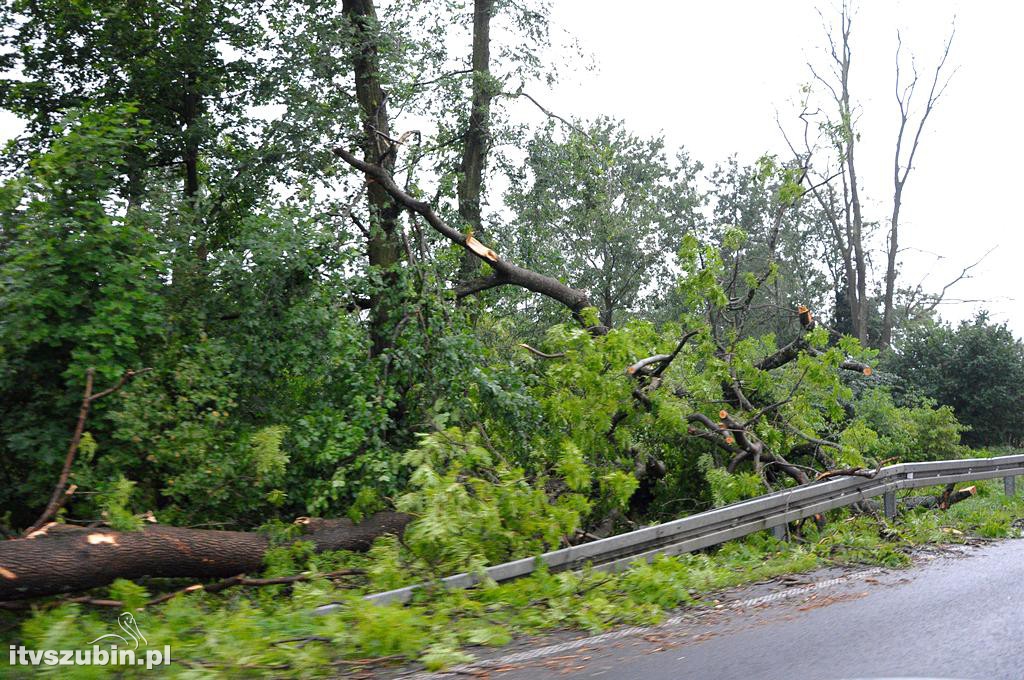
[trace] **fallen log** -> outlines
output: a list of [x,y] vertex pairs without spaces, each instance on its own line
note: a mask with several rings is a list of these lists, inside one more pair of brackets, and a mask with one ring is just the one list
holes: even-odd
[[[0,542],[0,601],[13,600],[78,591],[105,585],[118,578],[133,579],[144,577],[226,578],[262,570],[264,554],[272,546],[269,537],[257,532],[207,530],[155,525],[131,533],[99,528],[94,529],[52,524],[26,537]],[[303,519],[298,522],[304,534],[295,540],[312,541],[317,552],[336,550],[366,551],[377,537],[386,534],[400,534],[412,518],[404,513],[380,512],[356,524],[347,519]]]
[[[942,494],[934,495],[911,496],[898,500],[897,509],[901,512],[918,508],[936,508],[945,510],[954,504],[976,495],[977,491],[976,486],[970,486],[956,491],[954,484],[948,484]],[[879,514],[882,510],[881,505],[873,499],[868,499],[858,503],[853,506],[856,511],[872,514]]]
[[973,485],[956,491],[954,484],[948,484],[942,494],[937,495],[917,496],[911,496],[904,499],[900,505],[905,509],[922,508],[937,508],[945,510],[954,504],[976,495],[977,489]]

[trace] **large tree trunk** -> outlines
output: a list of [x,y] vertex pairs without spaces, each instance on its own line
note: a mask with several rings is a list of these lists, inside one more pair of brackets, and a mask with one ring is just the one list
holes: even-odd
[[[390,142],[391,132],[385,93],[381,85],[378,47],[378,21],[372,0],[343,0],[343,14],[351,22],[356,40],[353,46],[353,60],[356,94],[363,120],[364,133],[363,152],[366,162],[378,165],[390,174],[394,171],[396,150]],[[371,295],[371,356],[380,356],[393,342],[393,330],[400,314],[400,302],[394,299],[398,289],[399,267],[403,253],[399,219],[402,209],[378,183],[367,183],[367,193],[370,215],[367,254],[370,271],[380,276],[382,286]]]
[[[478,240],[483,240],[483,230],[481,218],[481,200],[484,171],[489,140],[490,105],[493,95],[490,74],[490,22],[494,7],[494,0],[475,0],[472,57],[472,98],[457,188],[459,216],[464,224],[462,229],[471,229]],[[464,253],[459,280],[468,281],[479,271],[480,260],[469,253]]]
[[[54,524],[30,537],[0,542],[0,600],[12,600],[77,591],[105,585],[118,578],[162,577],[219,578],[260,571],[270,542],[266,535],[254,532],[222,531],[151,525],[136,532],[120,532],[107,529],[90,529]],[[298,540],[312,541],[317,552],[333,550],[365,551],[378,536],[390,533],[400,534],[412,517],[402,513],[385,512],[376,514],[357,525],[348,520],[309,519],[302,523],[304,534]]]
[[845,145],[845,158],[849,187],[848,229],[850,234],[850,244],[854,250],[856,277],[851,290],[851,312],[855,334],[865,347],[868,341],[867,318],[867,277],[866,258],[863,242],[863,220],[856,167],[854,157],[855,143],[857,136],[853,126],[853,113],[850,102],[849,79],[851,60],[851,53],[849,45],[850,26],[851,20],[844,5],[842,20],[842,42],[840,62],[840,115]]

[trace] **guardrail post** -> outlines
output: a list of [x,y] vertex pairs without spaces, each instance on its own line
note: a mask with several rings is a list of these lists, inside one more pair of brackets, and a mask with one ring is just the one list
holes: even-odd
[[1015,481],[1016,477],[1013,475],[1009,475],[1011,476],[1004,477],[1004,491],[1005,495],[1011,497],[1015,496]]
[[896,517],[896,500],[895,491],[886,491],[883,497],[884,513],[890,520]]
[[771,532],[776,539],[784,541],[787,540],[788,534],[788,528],[787,524],[779,524],[771,528]]

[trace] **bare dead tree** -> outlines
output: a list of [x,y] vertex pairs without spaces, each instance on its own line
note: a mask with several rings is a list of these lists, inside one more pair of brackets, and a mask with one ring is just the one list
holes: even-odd
[[827,127],[832,143],[839,155],[840,167],[839,171],[842,182],[842,209],[836,205],[837,196],[831,191],[815,191],[814,195],[830,220],[833,236],[843,256],[853,333],[863,344],[867,344],[867,280],[868,274],[863,215],[855,155],[857,141],[855,112],[851,102],[849,81],[852,61],[850,38],[852,26],[852,14],[848,5],[845,1],[841,9],[838,40],[826,23],[825,27],[832,72],[830,77],[820,74],[813,64],[807,64],[814,79],[828,90],[836,107],[838,122]]
[[[908,128],[913,128],[912,111],[913,98],[919,81],[919,75],[913,59],[911,59],[911,75],[907,84],[903,84],[900,54],[902,47],[902,38],[898,32],[895,64],[896,72],[896,95],[900,116],[900,123],[895,146],[893,173],[894,186],[892,211],[888,241],[887,268],[886,267],[882,334],[879,343],[883,349],[891,344],[894,321],[894,296],[897,273],[897,259],[899,236],[899,221],[904,189],[914,161],[924,127],[935,106],[947,87],[953,74],[943,78],[943,73],[955,33],[955,24],[945,43],[941,58],[935,68],[928,94],[912,137],[907,138]],[[904,161],[904,145],[909,138],[909,150]]]
[[[868,343],[869,275],[868,267],[870,255],[868,227],[863,212],[856,153],[859,137],[857,126],[859,113],[851,95],[850,80],[853,52],[851,47],[852,13],[849,2],[842,2],[837,31],[831,28],[828,21],[822,16],[829,58],[829,72],[822,71],[813,64],[808,64],[813,80],[824,88],[833,107],[830,122],[815,121],[819,130],[824,132],[836,155],[838,166],[819,167],[811,172],[823,177],[837,170],[841,179],[841,191],[828,186],[811,191],[828,223],[836,251],[840,255],[853,334],[864,344]],[[893,168],[893,200],[889,226],[883,306],[883,325],[876,343],[883,348],[890,345],[895,322],[894,301],[896,290],[900,216],[905,188],[927,121],[953,75],[945,76],[955,28],[944,43],[942,55],[932,75],[927,96],[922,107],[916,107],[914,98],[921,80],[913,59],[908,78],[902,62],[902,37],[898,34],[895,75],[900,124],[896,135]],[[782,130],[793,154],[810,166],[812,158],[820,154],[810,136],[812,121],[825,114],[805,104],[800,116],[804,126],[804,139],[801,148]]]

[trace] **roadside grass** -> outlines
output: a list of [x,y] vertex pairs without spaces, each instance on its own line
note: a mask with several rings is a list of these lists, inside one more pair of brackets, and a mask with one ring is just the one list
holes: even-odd
[[[368,555],[337,553],[315,556],[303,550],[276,550],[268,561],[267,575],[357,567],[369,572],[355,587],[343,588],[324,580],[247,590],[238,588],[215,594],[198,591],[134,613],[150,647],[171,646],[172,665],[162,668],[162,675],[187,678],[220,677],[328,677],[391,663],[419,662],[432,670],[471,660],[475,649],[504,644],[515,636],[568,628],[597,632],[618,625],[655,625],[673,608],[707,605],[722,589],[829,566],[859,564],[901,567],[909,565],[915,547],[1017,536],[1024,511],[1024,497],[1005,498],[1001,479],[976,483],[978,494],[946,510],[912,510],[893,521],[834,510],[822,530],[809,521],[785,543],[763,532],[696,554],[659,558],[615,576],[591,571],[551,574],[544,570],[514,582],[455,592],[425,589],[409,605],[368,605],[360,596],[423,577],[405,574],[396,541],[383,541]],[[115,620],[120,611],[52,600],[36,604],[30,613],[0,612],[0,633],[7,643],[34,649],[87,649],[92,639],[117,630]],[[145,668],[87,666],[11,667],[5,657],[0,673],[9,677],[26,677],[49,673],[71,678],[128,677],[146,674]],[[124,601],[128,608],[138,607],[150,597],[143,586],[121,580],[96,595]],[[312,616],[311,608],[330,602],[342,604],[336,613]]]

